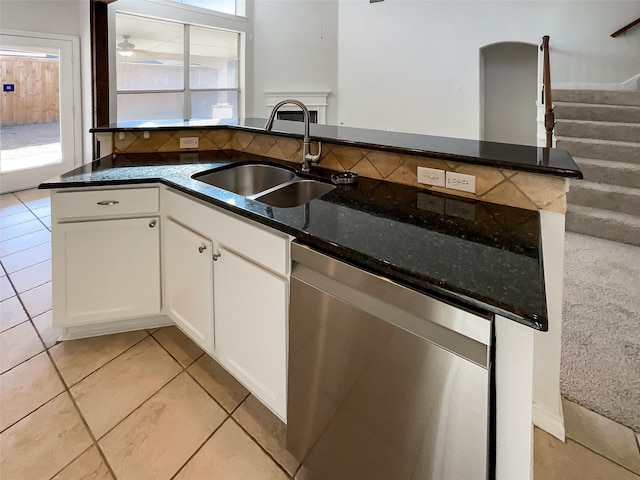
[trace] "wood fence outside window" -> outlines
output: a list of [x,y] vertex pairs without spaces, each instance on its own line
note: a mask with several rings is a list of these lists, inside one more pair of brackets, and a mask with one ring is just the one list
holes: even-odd
[[0,74],[2,85],[13,84],[15,89],[13,92],[2,92],[0,124],[2,126],[55,122],[59,122],[59,58],[42,58],[7,56],[0,56]]

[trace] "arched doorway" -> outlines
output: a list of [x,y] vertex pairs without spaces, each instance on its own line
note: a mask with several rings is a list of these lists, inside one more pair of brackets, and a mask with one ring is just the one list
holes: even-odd
[[483,47],[480,51],[481,86],[480,91],[481,139],[489,141],[530,145],[537,145],[536,103],[538,83],[538,49],[536,45],[514,42],[502,42]]

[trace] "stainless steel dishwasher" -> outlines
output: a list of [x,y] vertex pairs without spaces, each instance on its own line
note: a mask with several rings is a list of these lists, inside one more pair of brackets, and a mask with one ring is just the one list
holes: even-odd
[[294,242],[292,248],[291,296],[290,300],[287,447],[318,480],[362,479],[473,480],[492,478],[490,358],[493,332],[491,318],[473,314],[357,268]]

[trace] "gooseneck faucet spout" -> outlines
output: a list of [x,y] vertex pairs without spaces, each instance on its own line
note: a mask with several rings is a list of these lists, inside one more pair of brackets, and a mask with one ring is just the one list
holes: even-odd
[[318,153],[315,155],[311,154],[310,141],[310,137],[309,133],[310,129],[310,116],[308,108],[300,101],[293,99],[286,99],[275,105],[264,127],[266,131],[271,131],[278,110],[284,105],[291,104],[299,106],[303,110],[304,130],[303,146],[301,163],[302,165],[302,172],[309,172],[312,163],[318,163],[320,159],[322,149],[320,141],[318,144]]

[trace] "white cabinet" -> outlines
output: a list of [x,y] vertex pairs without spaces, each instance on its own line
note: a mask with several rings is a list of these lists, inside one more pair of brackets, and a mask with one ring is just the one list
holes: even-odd
[[64,329],[63,338],[74,338],[174,323],[222,365],[280,417],[286,420],[287,329],[291,237],[167,188],[154,186],[112,189],[90,188],[54,191],[52,196],[53,301],[54,325]]
[[96,220],[54,224],[52,236],[53,266],[53,322],[56,327],[68,327],[156,314],[160,313],[160,269],[159,216],[138,218]]
[[[164,242],[164,254],[167,313],[185,333],[198,343],[266,405],[282,418],[286,419],[286,342],[287,338],[289,253],[290,240],[288,236],[166,189],[162,198],[166,216]],[[213,264],[213,276],[209,274]]]
[[212,258],[213,242],[171,219],[167,219],[163,226],[164,232],[165,265],[164,269],[165,283],[165,305],[168,314],[182,330],[207,352],[212,354],[214,343],[213,303],[213,263]]
[[260,399],[282,417],[286,417],[286,354],[288,295],[288,283],[287,279],[275,274],[224,248],[219,248],[220,257],[215,264],[215,329],[216,333],[215,350],[220,361]]

